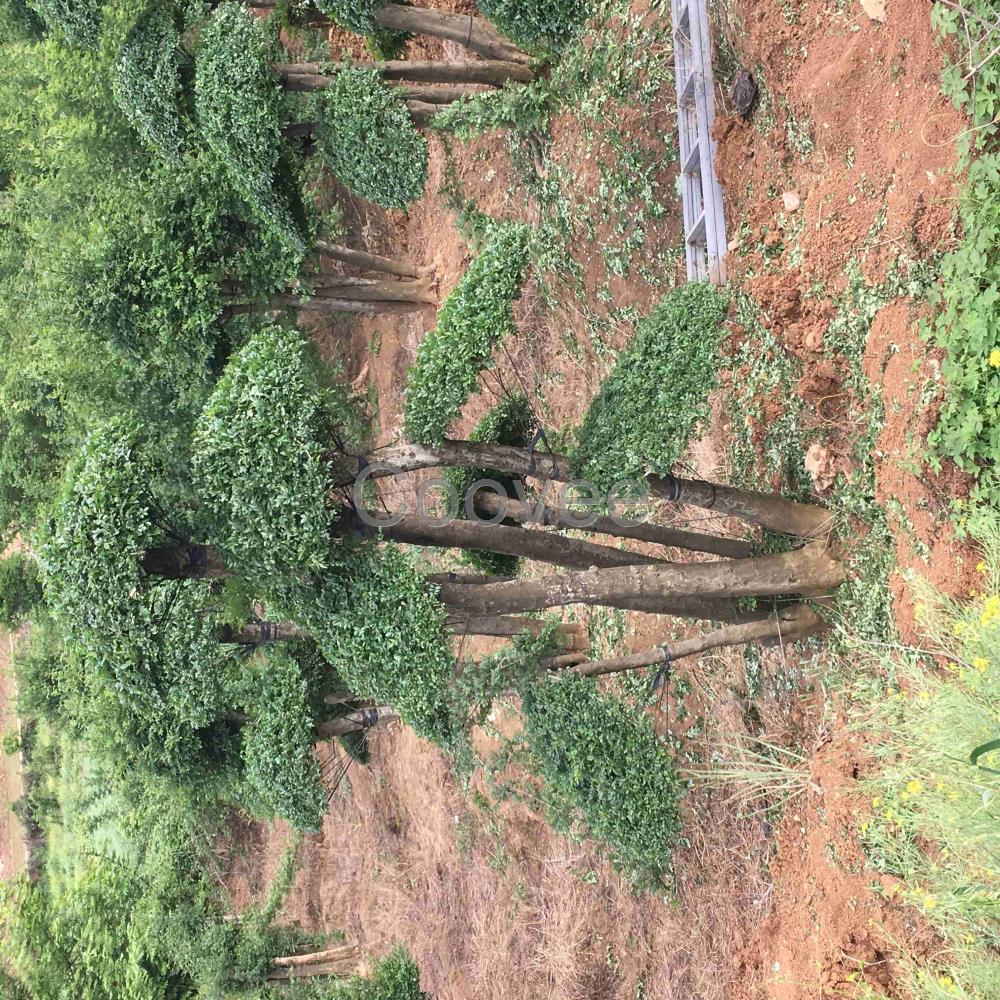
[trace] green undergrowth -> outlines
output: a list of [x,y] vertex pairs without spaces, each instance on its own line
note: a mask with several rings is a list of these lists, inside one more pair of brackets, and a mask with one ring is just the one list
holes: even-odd
[[974,498],[997,506],[1000,486],[995,467],[1000,457],[1000,356],[1000,110],[1000,63],[995,50],[996,7],[992,0],[971,0],[963,7],[933,4],[931,20],[943,37],[949,61],[942,80],[943,92],[967,115],[969,128],[956,140],[962,181],[958,210],[961,238],[956,249],[944,257],[935,302],[940,311],[926,332],[930,341],[947,352],[941,368],[947,390],[938,423],[929,440],[938,458],[949,458],[978,478]]
[[970,532],[983,551],[972,596],[948,599],[919,578],[910,580],[918,596],[915,615],[924,634],[921,650],[868,643],[864,637],[851,636],[849,648],[854,678],[848,689],[857,726],[881,735],[868,743],[876,757],[875,774],[864,783],[865,800],[857,826],[873,888],[916,912],[934,928],[942,943],[921,957],[905,951],[908,942],[899,941],[901,974],[917,1000],[987,1000],[1000,992],[1000,868],[996,848],[1000,778],[1000,548],[1000,523],[995,512],[981,511],[970,520]]

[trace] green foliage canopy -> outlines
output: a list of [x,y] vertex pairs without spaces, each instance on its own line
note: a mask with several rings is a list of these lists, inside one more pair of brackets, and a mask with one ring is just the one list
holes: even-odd
[[195,110],[204,139],[228,173],[231,183],[243,196],[253,211],[302,256],[305,246],[287,205],[275,185],[281,154],[282,87],[269,66],[275,47],[267,26],[240,4],[226,1],[219,6],[205,27],[195,59]]
[[397,89],[387,85],[377,70],[343,66],[333,74],[330,85],[322,92],[318,139],[319,149],[330,170],[353,192],[373,203],[388,208],[404,208],[423,194],[427,178],[427,144],[413,124],[410,114]]
[[569,39],[579,31],[594,9],[594,0],[477,0],[477,5],[483,14],[496,24],[498,28],[519,45],[527,49],[549,53],[557,52]]
[[31,611],[42,600],[42,589],[36,561],[22,552],[15,552],[4,558],[0,558],[0,625],[8,629],[12,629],[20,625]]
[[444,439],[476,384],[480,372],[490,364],[493,350],[513,328],[512,305],[518,297],[527,265],[531,230],[521,223],[505,222],[494,226],[488,242],[440,311],[436,328],[421,342],[414,367],[410,370],[404,414],[405,434],[410,441],[426,444],[438,444]]
[[167,7],[155,6],[142,15],[129,32],[115,63],[114,90],[119,106],[147,145],[158,154],[173,162],[180,160],[186,129],[181,110],[182,84],[180,72],[181,38],[171,11]]
[[250,810],[258,815],[281,817],[301,831],[318,831],[327,807],[327,796],[321,781],[319,766],[312,749],[314,722],[309,706],[310,694],[309,685],[295,654],[279,646],[268,651],[257,669],[247,673],[247,701],[251,719],[243,731],[244,785]]
[[667,294],[649,316],[640,323],[634,339],[620,357],[587,412],[578,433],[578,444],[573,457],[580,476],[607,491],[620,481],[643,476],[650,468],[668,474],[684,453],[695,427],[709,415],[708,397],[716,383],[722,327],[728,305],[725,296],[708,283],[688,283]]
[[320,570],[328,564],[333,511],[329,497],[333,427],[332,394],[322,389],[301,337],[296,331],[268,326],[253,335],[232,358],[204,410],[195,431],[194,480],[205,512],[208,535],[226,554],[235,569],[261,581],[299,570]]
[[592,835],[609,844],[615,864],[636,883],[652,886],[670,869],[671,852],[681,833],[678,803],[684,784],[675,772],[672,759],[654,731],[651,720],[616,698],[604,696],[590,678],[571,676],[554,682],[544,681],[530,685],[522,693],[525,736],[534,767],[545,782],[547,795],[564,811],[576,812]]
[[100,4],[95,0],[31,0],[31,5],[50,30],[60,31],[71,45],[92,49],[96,49],[99,41],[101,18]]

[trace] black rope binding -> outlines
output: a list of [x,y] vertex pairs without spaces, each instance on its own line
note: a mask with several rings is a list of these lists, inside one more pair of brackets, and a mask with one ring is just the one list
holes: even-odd
[[651,683],[650,692],[654,693],[669,684],[671,678],[672,656],[669,645],[665,644],[663,646],[664,659],[663,663],[658,670]]
[[550,478],[555,479],[558,474],[558,464],[546,437],[544,430],[540,425],[536,431],[528,448],[530,456],[530,460],[527,473],[528,476],[535,476],[537,469],[537,448],[539,443],[543,443],[546,449],[546,453],[551,456],[551,469]]
[[262,621],[259,623],[260,633],[260,642],[273,642],[278,640],[278,628],[277,623]]
[[373,728],[379,722],[379,716],[377,708],[360,710],[360,725],[365,729]]

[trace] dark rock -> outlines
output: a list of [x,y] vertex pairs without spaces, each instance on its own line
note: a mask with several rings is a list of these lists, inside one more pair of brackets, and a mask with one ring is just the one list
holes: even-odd
[[738,114],[745,119],[749,117],[758,100],[759,94],[758,86],[749,71],[743,69],[733,81],[730,87],[730,98]]

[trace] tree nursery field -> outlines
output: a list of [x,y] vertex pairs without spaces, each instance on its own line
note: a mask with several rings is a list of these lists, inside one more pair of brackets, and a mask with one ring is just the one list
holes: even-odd
[[1000,1000],[1000,8],[995,0],[18,0],[0,0],[0,826],[0,997],[4,1000]]

